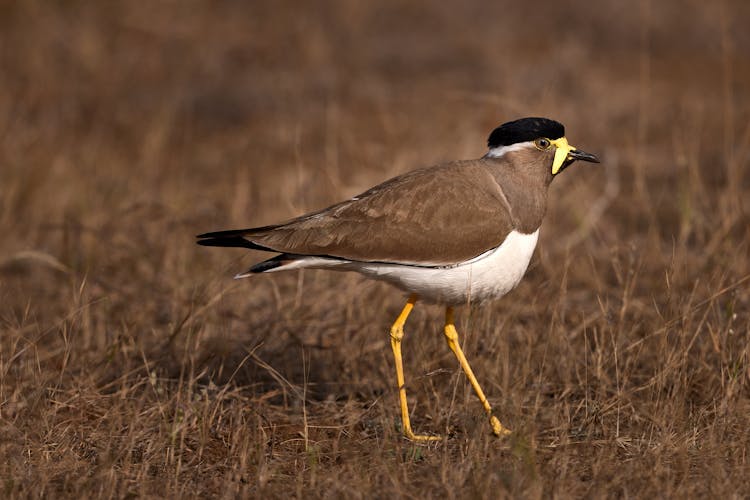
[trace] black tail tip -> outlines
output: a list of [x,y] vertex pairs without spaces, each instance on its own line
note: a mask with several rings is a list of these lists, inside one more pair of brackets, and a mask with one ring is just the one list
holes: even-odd
[[258,263],[252,266],[248,271],[248,273],[254,273],[252,274],[262,273],[280,267],[286,263],[276,257],[271,259]]
[[212,233],[205,233],[207,234],[197,236],[198,240],[196,241],[197,245],[219,247],[235,247],[267,251],[268,249],[262,246],[258,245],[239,236],[212,236]]
[[239,279],[247,277],[253,274],[263,273],[280,267],[288,263],[288,256],[282,254],[254,265],[245,272],[235,276],[235,279]]

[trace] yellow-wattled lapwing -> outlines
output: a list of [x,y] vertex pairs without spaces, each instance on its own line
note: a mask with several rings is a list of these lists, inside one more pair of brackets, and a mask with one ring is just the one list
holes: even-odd
[[509,432],[495,416],[459,344],[454,322],[454,306],[499,298],[515,287],[524,275],[536,245],[540,226],[546,210],[548,187],[553,178],[576,160],[598,162],[596,156],[576,149],[568,143],[562,124],[546,118],[524,118],[500,125],[489,135],[487,155],[479,159],[453,162],[415,170],[388,180],[350,199],[281,224],[246,229],[214,232],[198,235],[198,245],[240,247],[278,253],[273,257],[255,265],[235,278],[292,269],[313,268],[360,272],[367,277],[388,282],[410,293],[407,304],[390,329],[400,401],[403,432],[410,439],[424,441],[439,439],[433,436],[415,435],[412,431],[408,412],[401,352],[404,324],[416,301],[421,300],[446,305],[444,332],[449,346],[454,353],[488,415],[493,432],[499,436]]

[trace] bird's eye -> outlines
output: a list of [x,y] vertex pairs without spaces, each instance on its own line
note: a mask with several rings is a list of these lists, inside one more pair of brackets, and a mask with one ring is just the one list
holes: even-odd
[[539,138],[534,141],[536,147],[540,150],[546,150],[550,148],[551,144],[551,143],[548,139],[544,138]]

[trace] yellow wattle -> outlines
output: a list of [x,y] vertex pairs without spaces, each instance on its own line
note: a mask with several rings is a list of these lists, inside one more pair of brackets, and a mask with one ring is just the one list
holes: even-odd
[[570,152],[575,149],[573,146],[569,145],[567,140],[564,136],[560,138],[555,140],[550,141],[556,148],[555,154],[552,167],[552,174],[555,175],[559,172],[567,158]]

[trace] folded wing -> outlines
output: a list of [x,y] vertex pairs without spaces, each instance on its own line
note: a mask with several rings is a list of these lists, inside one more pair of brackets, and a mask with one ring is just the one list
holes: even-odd
[[296,218],[279,225],[203,234],[197,243],[210,246],[235,246],[298,255],[328,256],[347,260],[433,266],[453,265],[470,259],[500,245],[513,228],[505,196],[483,160],[452,163],[413,171],[385,182],[353,198],[322,210]]

